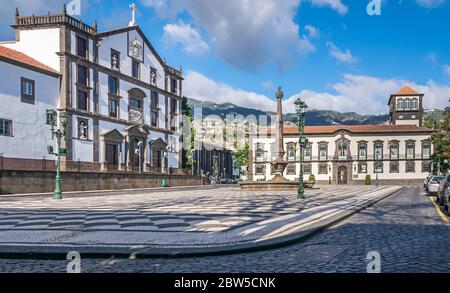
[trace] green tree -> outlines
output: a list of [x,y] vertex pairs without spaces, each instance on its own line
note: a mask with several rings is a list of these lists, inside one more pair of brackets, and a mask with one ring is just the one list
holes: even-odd
[[[187,169],[187,168],[191,168],[194,162],[193,163],[192,157],[192,153],[194,146],[194,129],[191,125],[190,130],[188,136],[183,138],[187,142],[186,144],[186,148],[182,150],[182,168]],[[192,123],[193,117],[193,111],[192,107],[189,106],[188,102],[188,98],[184,96],[182,99],[182,112],[183,118],[187,120],[183,122],[186,123]]]
[[448,107],[444,110],[443,119],[439,120],[429,119],[425,119],[424,125],[427,127],[435,130],[431,137],[431,140],[434,147],[434,152],[432,156],[433,165],[437,167],[439,164],[441,173],[445,174],[449,171],[450,151],[450,107]]
[[244,147],[236,151],[235,156],[235,164],[237,167],[241,167],[244,166],[248,167],[249,159],[249,147],[248,143],[245,143]]

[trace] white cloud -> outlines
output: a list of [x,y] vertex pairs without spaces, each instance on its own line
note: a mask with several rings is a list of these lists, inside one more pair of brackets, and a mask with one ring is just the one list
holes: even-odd
[[[306,89],[284,100],[284,112],[289,113],[295,112],[294,100],[300,97],[306,101],[310,109],[330,110],[334,110],[342,112],[354,112],[362,114],[374,114],[387,113],[388,109],[387,103],[390,95],[397,92],[405,85],[409,85],[420,93],[425,94],[424,103],[424,108],[438,108],[443,109],[447,104],[448,99],[450,96],[450,86],[439,84],[431,80],[424,84],[419,84],[407,80],[394,78],[386,79],[368,76],[345,74],[340,82],[333,84],[329,91],[324,91],[320,92]],[[189,71],[186,76],[186,81],[184,85],[184,91],[186,96],[196,99],[218,103],[230,102],[239,106],[272,111],[276,111],[276,104],[274,100],[264,95],[235,88],[227,84],[214,81],[199,73],[194,71]]]
[[194,71],[188,71],[185,77],[184,87],[183,87],[185,96],[204,101],[209,101],[217,103],[224,103],[229,102],[240,106],[264,110],[274,110],[276,106],[276,102],[263,95],[234,88],[227,84],[214,81],[199,73]]
[[266,80],[261,83],[261,87],[266,90],[271,90],[275,89],[275,87],[274,83],[270,80]]
[[301,0],[229,0],[225,1],[219,0],[186,0],[182,1],[168,0],[141,0],[143,4],[153,7],[161,17],[166,17],[168,8],[173,8],[173,14],[187,12],[195,25],[205,31],[218,55],[227,62],[237,67],[253,71],[268,63],[275,64],[281,68],[293,63],[298,54],[306,55],[316,49],[307,37],[301,33],[299,25],[294,21],[295,15],[300,4]]
[[311,0],[311,3],[316,6],[322,7],[325,6],[329,6],[340,14],[344,15],[345,14],[348,12],[348,7],[344,4],[343,4],[341,0]]
[[312,25],[307,25],[305,26],[305,30],[307,33],[307,37],[312,38],[318,38],[320,34],[319,30],[315,27]]
[[450,77],[450,65],[443,65],[444,71],[444,73]]
[[332,57],[341,62],[346,63],[353,64],[358,62],[358,59],[352,55],[348,48],[345,52],[340,49],[331,42],[327,42],[327,45],[329,49],[329,53]]
[[[291,105],[296,97],[300,97],[305,100],[310,108],[326,110],[330,109],[342,112],[355,112],[363,114],[373,114],[386,113],[388,100],[391,94],[395,93],[405,85],[409,85],[417,91],[424,94],[424,108],[438,108],[442,109],[447,105],[448,97],[450,97],[450,86],[439,84],[431,80],[424,84],[419,84],[406,80],[394,78],[390,79],[385,79],[367,76],[347,74],[343,76],[343,81],[337,83],[332,86],[333,92],[317,92],[308,90],[304,90],[289,99],[286,105]],[[293,106],[291,106],[290,111],[293,111]]]
[[181,22],[176,24],[168,24],[164,26],[163,42],[167,45],[174,45],[178,44],[182,45],[184,51],[189,54],[194,55],[202,55],[208,51],[209,51],[209,46],[202,38],[199,32],[189,24],[186,24]]
[[432,8],[436,8],[442,5],[447,1],[445,0],[416,0],[417,5],[427,8],[431,9]]

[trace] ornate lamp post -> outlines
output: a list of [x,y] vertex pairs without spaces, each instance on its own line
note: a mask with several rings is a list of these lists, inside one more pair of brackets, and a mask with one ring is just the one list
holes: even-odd
[[213,173],[214,183],[214,187],[217,183],[218,181],[218,169],[219,171],[218,163],[218,156],[216,152],[214,152],[212,156],[213,160]]
[[304,176],[303,172],[304,150],[308,143],[308,139],[306,138],[304,134],[305,118],[305,110],[307,107],[306,103],[299,98],[293,103],[296,105],[296,109],[298,121],[299,135],[300,157],[300,173],[299,177],[298,198],[300,199],[304,199],[304,191],[303,176]]
[[378,169],[379,165],[378,167],[379,157],[379,151],[376,151],[375,158],[376,166],[375,170],[376,174],[376,182],[375,184],[377,188],[379,186],[378,175],[379,171]]
[[57,148],[56,155],[52,146],[48,146],[48,153],[57,156],[57,163],[55,183],[55,188],[53,198],[58,200],[62,199],[61,180],[60,168],[61,158],[62,155],[66,155],[66,149],[61,148],[61,142],[63,138],[65,142],[66,140],[67,116],[66,112],[59,112],[60,125],[57,125],[57,121],[58,113],[56,110],[46,110],[46,124],[51,126],[52,140],[56,137],[57,141]]

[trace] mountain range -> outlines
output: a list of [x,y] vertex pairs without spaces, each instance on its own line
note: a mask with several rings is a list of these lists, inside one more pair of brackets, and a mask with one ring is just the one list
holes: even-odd
[[[341,112],[326,110],[316,110],[312,109],[306,112],[306,125],[312,126],[323,125],[358,125],[381,124],[387,123],[389,118],[388,114],[374,115],[363,115],[352,112],[341,113]],[[266,115],[270,116],[276,114],[273,112],[267,112],[256,109],[242,107],[229,103],[218,104],[216,103],[188,98],[188,105],[191,107],[202,107],[202,116],[217,115],[224,119],[228,114],[241,115],[245,117],[249,115],[253,115],[257,117],[261,115]],[[424,110],[424,115],[439,119],[444,111],[435,109]],[[295,113],[288,113],[284,115],[284,121],[294,123],[298,120]]]

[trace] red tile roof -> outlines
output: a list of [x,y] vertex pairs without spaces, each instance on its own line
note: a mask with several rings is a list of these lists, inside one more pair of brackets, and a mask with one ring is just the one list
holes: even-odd
[[[344,130],[353,133],[397,133],[412,132],[417,133],[424,132],[429,133],[433,132],[433,130],[425,128],[412,125],[335,125],[331,126],[305,126],[305,134],[332,134],[341,130]],[[283,131],[285,135],[298,135],[298,127],[294,126],[284,126]],[[272,129],[269,129],[268,132],[271,133]]]
[[419,93],[413,89],[412,88],[408,86],[404,86],[400,91],[395,94],[398,95],[416,95]]
[[391,104],[392,98],[396,96],[409,95],[418,95],[423,96],[423,94],[420,94],[415,90],[408,86],[405,86],[401,88],[396,94],[392,94],[389,99],[388,104],[389,105]]
[[59,74],[59,72],[44,64],[30,57],[29,56],[17,51],[0,45],[0,57],[1,57],[14,61],[21,63],[25,65],[33,67],[47,72],[53,74]]

